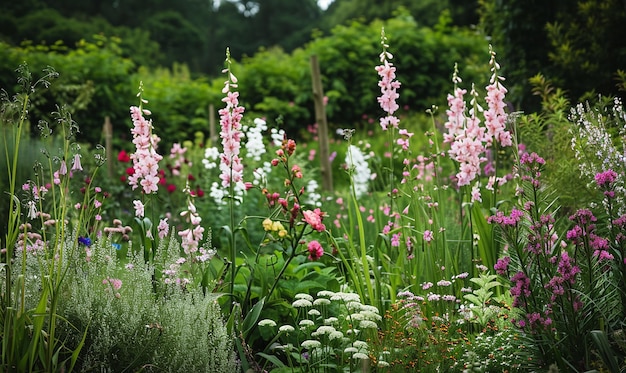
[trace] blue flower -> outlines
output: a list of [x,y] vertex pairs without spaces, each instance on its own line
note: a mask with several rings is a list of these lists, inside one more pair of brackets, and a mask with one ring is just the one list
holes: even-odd
[[90,238],[88,237],[82,237],[82,236],[78,238],[78,240],[79,244],[86,245],[84,246],[90,247],[92,243]]

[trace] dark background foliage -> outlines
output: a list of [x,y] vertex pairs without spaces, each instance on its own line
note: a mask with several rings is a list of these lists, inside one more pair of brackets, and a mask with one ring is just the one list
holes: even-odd
[[626,4],[618,0],[539,1],[459,0],[335,0],[323,11],[314,0],[219,0],[146,1],[130,0],[93,1],[27,0],[4,3],[0,23],[0,86],[10,92],[15,84],[15,67],[25,60],[35,72],[50,64],[62,74],[54,89],[38,100],[32,113],[44,118],[56,102],[68,103],[82,130],[81,139],[90,142],[101,141],[101,125],[109,115],[118,134],[126,133],[128,105],[137,104],[134,97],[139,81],[144,81],[158,130],[166,143],[193,136],[198,130],[208,135],[209,105],[220,108],[220,75],[227,46],[236,62],[233,70],[240,79],[241,100],[250,115],[261,115],[271,120],[282,117],[282,125],[293,136],[314,122],[309,61],[312,53],[319,56],[328,103],[329,122],[336,127],[358,127],[365,117],[376,118],[381,115],[376,100],[376,74],[372,67],[378,63],[380,29],[385,25],[401,85],[400,107],[421,112],[433,104],[445,105],[445,96],[451,89],[451,72],[456,61],[466,82],[477,82],[479,90],[484,89],[488,44],[494,44],[515,109],[529,112],[538,108],[540,100],[532,95],[529,78],[540,73],[574,101],[599,94],[619,96],[626,68]]

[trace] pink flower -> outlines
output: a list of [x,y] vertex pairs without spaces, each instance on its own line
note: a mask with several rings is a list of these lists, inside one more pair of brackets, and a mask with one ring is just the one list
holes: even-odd
[[434,238],[433,233],[431,230],[425,230],[423,234],[423,238],[425,242],[431,242],[433,239]]
[[312,228],[319,232],[323,232],[326,228],[322,221],[324,214],[319,208],[316,208],[314,211],[308,210],[303,211],[304,219]]
[[135,216],[142,218],[144,217],[144,204],[139,200],[135,200],[133,201],[135,212]]
[[136,152],[130,155],[130,158],[133,162],[133,171],[127,180],[134,190],[140,185],[143,187],[144,193],[148,194],[158,191],[158,163],[163,157],[156,152],[156,149],[159,138],[152,134],[152,122],[145,119],[143,115],[147,111],[135,106],[131,106],[130,111],[134,127],[130,130],[133,137],[132,141],[136,147]]
[[319,259],[323,256],[324,252],[324,251],[321,245],[317,240],[313,240],[308,243],[307,249],[309,253],[308,259],[314,261]]
[[83,171],[83,170],[80,159],[81,159],[81,155],[77,153],[74,156],[73,164],[71,170],[74,171]]
[[161,239],[165,238],[168,235],[169,231],[169,226],[167,222],[168,218],[163,218],[165,219],[161,219],[157,228],[158,232],[158,237]]
[[60,167],[58,171],[58,174],[61,175],[66,175],[68,171],[67,168],[67,166],[65,160],[62,160],[61,163]]
[[221,131],[219,136],[222,140],[223,152],[220,156],[221,161],[220,166],[221,173],[220,177],[223,187],[228,187],[233,183],[235,184],[243,182],[243,165],[239,157],[239,153],[241,145],[240,141],[242,136],[241,125],[241,121],[245,108],[240,106],[238,100],[239,93],[230,91],[231,88],[237,88],[237,80],[230,70],[230,54],[227,49],[227,58],[228,68],[223,71],[229,75],[222,92],[227,95],[221,101],[227,104],[225,108],[219,110]]

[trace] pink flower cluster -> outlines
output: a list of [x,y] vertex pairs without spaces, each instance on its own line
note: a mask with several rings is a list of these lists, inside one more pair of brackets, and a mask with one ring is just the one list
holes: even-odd
[[487,93],[485,100],[488,106],[488,110],[484,112],[485,120],[485,125],[487,129],[488,138],[487,140],[488,144],[492,143],[494,138],[503,147],[512,146],[512,140],[510,132],[506,130],[506,122],[508,115],[504,110],[505,106],[504,100],[507,90],[501,83],[505,78],[498,76],[497,71],[501,68],[494,58],[496,54],[490,46],[490,52],[491,58],[489,63],[491,67],[492,75],[490,79],[490,84],[486,87]]
[[230,71],[230,60],[229,53],[227,50],[227,59],[228,67],[222,71],[228,74],[228,78],[225,82],[222,92],[227,95],[221,100],[226,103],[226,107],[219,110],[221,131],[219,136],[222,140],[223,152],[220,156],[221,160],[220,166],[221,174],[222,186],[225,187],[243,182],[243,165],[239,156],[242,135],[241,126],[241,122],[245,108],[240,106],[238,99],[239,93],[229,90],[237,87],[237,79]]
[[[379,56],[381,65],[374,67],[381,79],[378,84],[381,90],[381,95],[377,99],[381,108],[388,114],[380,119],[380,124],[383,130],[387,130],[389,127],[398,129],[400,119],[393,114],[400,108],[396,101],[400,97],[397,91],[400,87],[401,83],[396,80],[396,67],[389,60],[393,59],[393,55],[387,51],[388,46],[386,36],[382,28],[381,37],[381,43],[384,49]],[[403,150],[408,150],[409,146],[409,139],[414,135],[405,129],[400,129],[399,133],[400,137],[396,140],[397,144],[401,146]]]
[[157,144],[160,140],[157,136],[152,134],[152,121],[144,119],[144,114],[148,115],[150,111],[131,105],[130,112],[134,127],[130,130],[133,137],[132,141],[136,147],[136,152],[129,156],[133,162],[134,173],[127,178],[134,191],[140,184],[143,188],[143,193],[148,194],[158,191],[158,184],[159,180],[158,173],[158,163],[163,157],[156,152]]
[[186,218],[192,224],[193,228],[188,228],[182,231],[178,232],[178,235],[182,238],[181,246],[186,254],[189,254],[197,252],[199,248],[199,243],[203,236],[204,228],[200,224],[202,219],[199,215],[193,202],[190,197],[188,201],[188,209],[180,213],[181,217]]
[[307,210],[303,211],[304,220],[315,230],[319,232],[323,232],[326,228],[322,221],[325,215],[318,207],[314,210]]
[[[481,164],[487,160],[484,153],[496,142],[503,146],[512,146],[512,138],[510,132],[506,130],[506,121],[508,116],[504,110],[505,106],[504,99],[507,91],[501,82],[504,78],[498,75],[499,65],[495,59],[495,52],[490,49],[491,58],[490,62],[492,74],[485,99],[488,107],[486,111],[478,104],[478,94],[473,86],[470,93],[472,97],[469,110],[463,97],[468,91],[455,86],[462,81],[458,75],[458,70],[456,65],[453,80],[455,85],[454,94],[449,94],[447,98],[449,108],[446,110],[447,120],[444,126],[448,131],[444,136],[444,142],[452,144],[448,154],[460,164],[459,171],[456,175],[458,186],[469,185],[481,172]],[[483,113],[485,127],[481,126],[482,121],[477,115]],[[479,194],[475,193],[473,200],[480,200]]]

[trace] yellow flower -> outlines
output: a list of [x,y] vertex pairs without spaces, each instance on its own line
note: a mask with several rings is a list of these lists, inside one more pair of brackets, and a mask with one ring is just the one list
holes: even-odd
[[272,228],[273,223],[271,219],[267,218],[262,222],[262,225],[265,231],[269,231],[273,229]]
[[271,230],[274,231],[278,231],[285,230],[283,226],[279,221],[274,221],[276,222],[272,222]]
[[288,232],[286,231],[288,230],[282,229],[278,231],[278,235],[281,239],[282,238],[286,237]]

